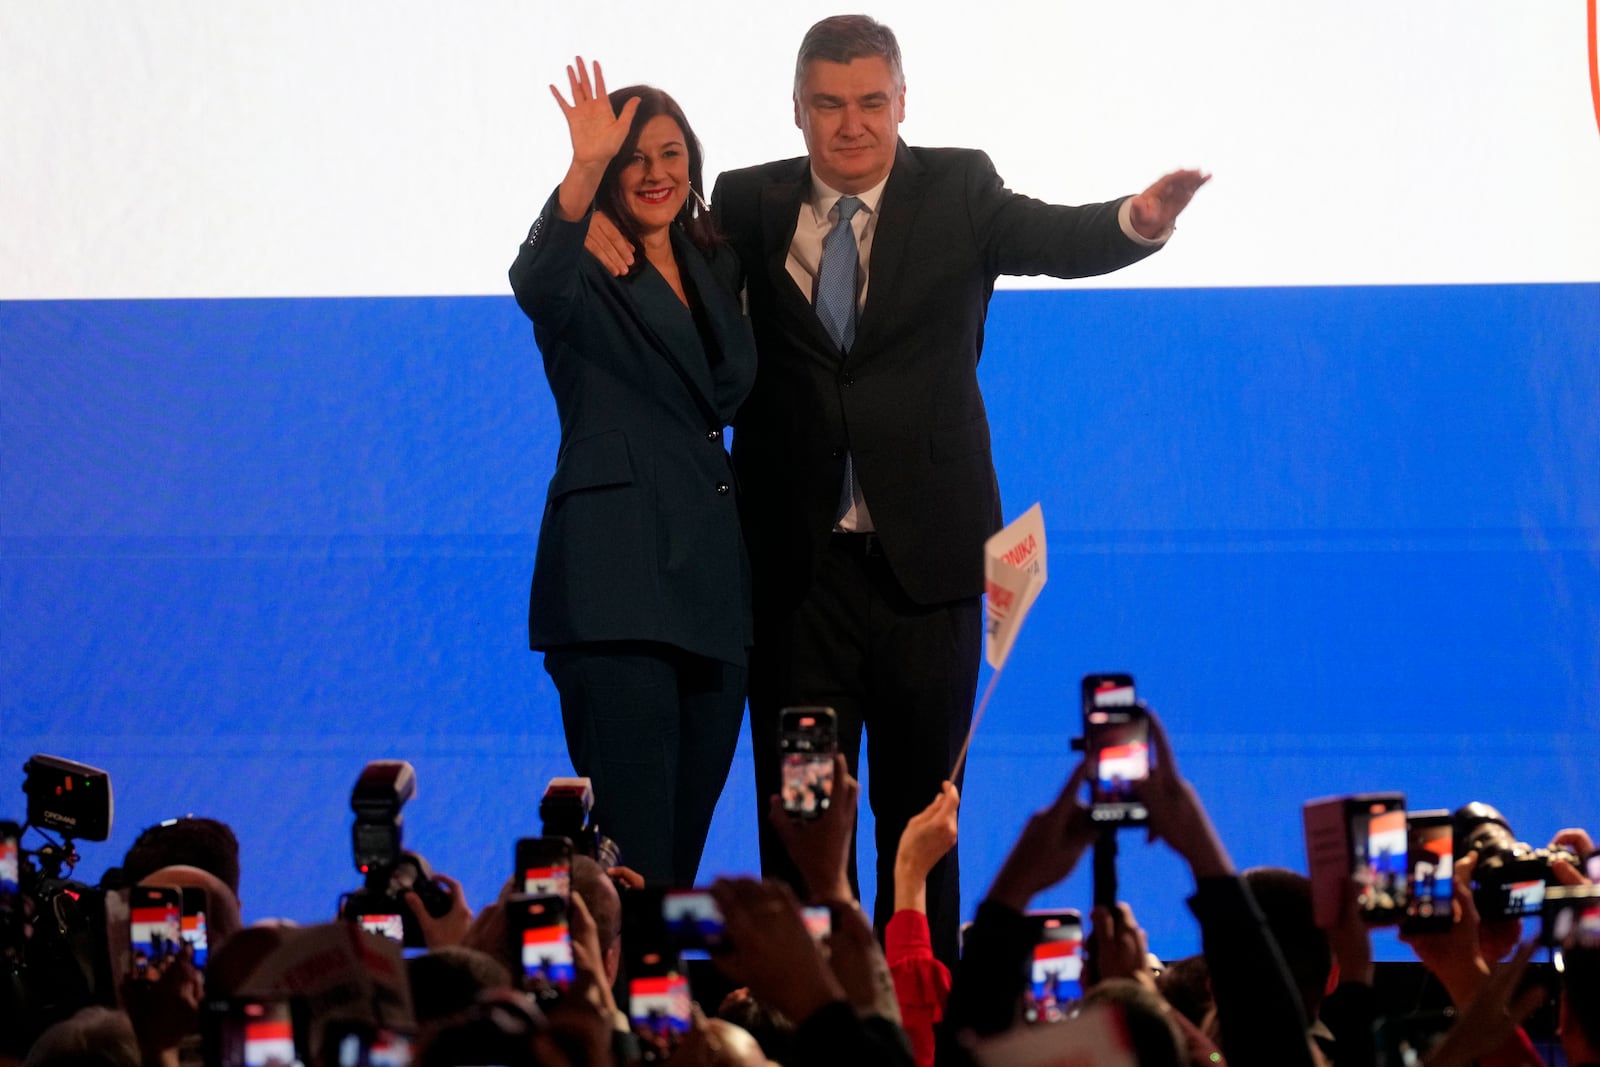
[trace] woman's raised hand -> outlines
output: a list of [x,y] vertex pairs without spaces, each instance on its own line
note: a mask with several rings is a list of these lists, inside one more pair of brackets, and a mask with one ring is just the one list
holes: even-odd
[[607,95],[603,73],[599,61],[593,62],[593,81],[581,55],[575,58],[576,66],[566,67],[572,98],[570,105],[554,83],[549,88],[567,119],[573,150],[574,165],[605,166],[614,157],[626,138],[639,101],[638,97],[630,98],[624,105],[620,115],[614,113]]

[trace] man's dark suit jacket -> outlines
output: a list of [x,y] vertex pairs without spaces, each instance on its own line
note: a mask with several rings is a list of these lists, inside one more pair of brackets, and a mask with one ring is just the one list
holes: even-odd
[[851,352],[842,360],[811,305],[787,272],[786,260],[802,202],[811,189],[808,159],[800,158],[724,173],[714,189],[714,211],[745,267],[749,311],[762,361],[757,383],[735,424],[734,463],[740,477],[745,528],[758,585],[758,611],[791,606],[802,596],[812,563],[836,521],[845,452],[849,452],[885,556],[899,582],[914,601],[930,604],[974,597],[983,591],[982,544],[1002,523],[988,424],[977,375],[986,311],[996,277],[1002,274],[1078,277],[1110,272],[1155,251],[1126,237],[1117,220],[1120,201],[1079,207],[1051,206],[1005,189],[986,154],[972,150],[911,148],[901,142],[884,190],[871,250],[866,299]]
[[509,271],[513,292],[531,320],[560,420],[561,442],[543,513],[530,596],[530,647],[541,650],[585,642],[629,640],[659,641],[705,656],[743,665],[751,637],[749,569],[739,527],[735,481],[721,433],[748,392],[755,374],[755,349],[734,288],[737,267],[728,248],[709,261],[675,227],[672,236],[687,281],[698,293],[721,360],[711,364],[693,317],[661,275],[648,264],[631,277],[615,278],[582,248],[589,221],[564,222],[552,196]]

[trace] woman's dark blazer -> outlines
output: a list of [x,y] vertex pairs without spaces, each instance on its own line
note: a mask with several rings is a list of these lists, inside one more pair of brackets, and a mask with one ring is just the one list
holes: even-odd
[[756,362],[754,340],[732,285],[739,271],[728,247],[707,259],[675,225],[671,235],[685,281],[699,296],[717,353],[708,353],[694,319],[659,272],[648,263],[632,277],[614,278],[582,247],[589,220],[563,221],[552,195],[510,269],[511,289],[531,321],[560,421],[560,445],[543,512],[528,612],[530,647],[541,650],[594,641],[639,640],[662,642],[697,654],[742,665],[751,638],[749,569],[738,520],[735,481],[722,433],[753,384]]

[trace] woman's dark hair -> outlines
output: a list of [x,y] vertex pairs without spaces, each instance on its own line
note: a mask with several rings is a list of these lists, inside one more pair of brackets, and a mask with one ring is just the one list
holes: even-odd
[[595,199],[596,207],[605,212],[634,247],[635,256],[630,275],[642,269],[645,259],[638,231],[620,186],[620,173],[632,160],[643,128],[651,119],[663,115],[673,120],[682,131],[688,154],[688,168],[691,190],[675,220],[696,247],[709,256],[721,242],[721,236],[708,212],[701,209],[695,193],[704,188],[702,175],[703,153],[699,142],[679,105],[670,95],[654,87],[638,85],[611,91],[609,99],[614,111],[619,113],[629,99],[637,96],[640,100],[626,140],[603,174]]

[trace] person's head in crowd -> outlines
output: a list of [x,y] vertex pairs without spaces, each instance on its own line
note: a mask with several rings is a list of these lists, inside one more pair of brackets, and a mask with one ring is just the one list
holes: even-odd
[[23,1062],[23,1067],[141,1067],[141,1052],[129,1017],[122,1012],[96,1006],[83,1009],[46,1030],[34,1043]]
[[1187,1043],[1181,1030],[1172,1018],[1172,1010],[1159,994],[1134,980],[1125,978],[1110,978],[1097,983],[1083,998],[1082,1004],[1085,1009],[1098,1004],[1118,1005],[1140,1067],[1183,1067],[1188,1061]]
[[1311,882],[1307,877],[1291,870],[1275,867],[1257,867],[1245,871],[1243,876],[1278,946],[1301,998],[1308,1022],[1315,1020],[1326,993],[1333,966],[1333,958],[1327,935],[1314,921]]
[[1203,953],[1168,962],[1155,979],[1157,990],[1172,1007],[1196,1026],[1200,1026],[1213,1006],[1209,973]]
[[1574,947],[1563,950],[1562,992],[1559,1009],[1559,1033],[1567,1063],[1575,1065],[1600,1063],[1600,947]]
[[282,946],[295,932],[293,927],[257,924],[240,930],[209,956],[205,971],[207,997],[225,999],[244,987],[259,966]]
[[898,43],[890,28],[865,15],[840,15],[821,20],[808,30],[797,54],[793,97],[795,125],[802,131],[813,170],[823,183],[840,193],[855,194],[869,190],[887,176],[896,158],[899,125],[904,119],[905,82]]
[[788,1063],[794,1057],[795,1027],[792,1021],[779,1012],[763,1004],[751,995],[748,989],[740,988],[729,993],[718,1008],[717,1017],[735,1025],[753,1037],[769,1059],[778,1063]]
[[571,890],[582,898],[595,925],[597,937],[604,961],[607,981],[614,984],[617,979],[621,958],[622,909],[620,897],[616,885],[597,861],[584,853],[573,856],[571,871]]
[[[721,240],[709,213],[700,208],[696,192],[704,189],[702,148],[680,105],[666,92],[650,86],[634,85],[608,93],[611,105],[618,115],[630,99],[640,99],[625,141],[606,168],[595,194],[594,206],[607,215],[636,250],[631,274],[644,269],[643,240],[675,223],[703,253],[710,255]],[[658,203],[640,194],[666,188],[667,199]]]
[[751,1034],[735,1024],[719,1018],[706,1019],[700,1018],[681,1042],[670,1061],[677,1067],[765,1067],[769,1059],[762,1047]]
[[524,995],[507,993],[485,996],[439,1028],[422,1044],[417,1062],[420,1067],[463,1067],[467,1065],[492,1064],[508,1067],[537,1067],[546,1060],[540,1053],[551,1051],[545,1035],[547,1023],[542,1013]]
[[240,880],[239,843],[232,829],[225,823],[206,817],[187,816],[158,823],[142,831],[122,860],[122,874],[126,885],[138,884],[149,874],[161,868],[177,865],[197,867],[214,875],[222,881],[237,900]]
[[420,1028],[468,1010],[485,991],[511,988],[511,974],[502,963],[486,953],[463,946],[445,946],[408,960],[406,966],[412,999],[413,1015]]
[[223,879],[207,870],[187,865],[172,865],[154,871],[140,878],[140,884],[181,888],[196,888],[204,890],[207,898],[206,915],[206,929],[209,946],[214,951],[243,928],[243,922],[236,896]]

